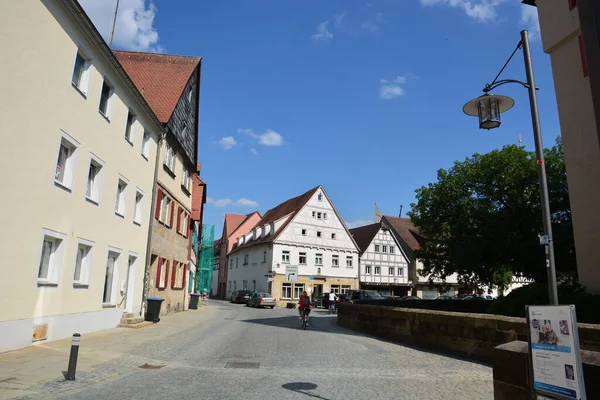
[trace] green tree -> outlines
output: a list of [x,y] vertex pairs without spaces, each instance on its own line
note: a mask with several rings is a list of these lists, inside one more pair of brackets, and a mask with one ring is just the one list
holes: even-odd
[[[510,145],[486,154],[476,154],[462,162],[456,162],[449,170],[439,170],[436,182],[416,190],[417,203],[411,205],[410,217],[426,239],[416,254],[424,263],[423,275],[445,280],[450,275],[457,274],[461,282],[474,286],[506,287],[514,276],[532,279],[541,283],[547,282],[544,248],[539,242],[539,237],[543,232],[538,177],[535,153],[526,151],[522,146]],[[561,140],[557,140],[556,146],[545,151],[552,217],[557,273],[560,280],[569,281],[576,277],[575,254],[565,166]]]

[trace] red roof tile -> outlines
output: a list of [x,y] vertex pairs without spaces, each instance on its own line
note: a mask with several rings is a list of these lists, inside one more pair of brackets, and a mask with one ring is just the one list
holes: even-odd
[[113,52],[131,79],[142,94],[161,123],[168,122],[192,74],[201,61],[201,57],[183,56],[153,53],[118,51]]
[[379,231],[381,227],[381,222],[368,225],[351,229],[349,231],[354,239],[358,247],[360,255],[361,255],[365,252],[375,236]]
[[225,214],[225,234],[228,239],[231,235],[241,224],[248,216],[248,215],[229,214]]
[[424,239],[419,230],[409,218],[405,218],[392,216],[384,216],[385,220],[387,220],[396,233],[400,236],[410,250],[416,250],[420,248],[420,244]]

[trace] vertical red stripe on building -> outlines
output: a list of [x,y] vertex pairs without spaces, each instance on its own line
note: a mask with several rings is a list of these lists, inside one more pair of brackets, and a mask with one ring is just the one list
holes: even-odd
[[181,221],[182,213],[183,209],[180,207],[178,207],[177,224],[177,232],[180,232],[181,230]]
[[171,210],[170,222],[169,226],[172,227],[173,227],[174,217],[175,206],[175,202],[173,200]]
[[569,8],[569,10],[574,10],[572,9],[576,8],[577,4],[577,0],[568,0]]
[[161,207],[162,196],[163,198],[163,193],[161,189],[158,189],[157,194],[157,198],[155,206],[155,218],[159,220]]
[[186,290],[187,272],[188,274],[186,264],[185,262],[182,267],[183,269],[182,283],[182,287],[185,291]]
[[157,274],[156,283],[156,287],[158,288],[162,287],[160,286],[162,267],[162,263],[163,261],[161,257],[158,257],[157,264]]
[[175,260],[173,260],[172,265],[171,284],[171,288],[175,288],[176,284],[176,277],[178,266],[178,262]]
[[579,43],[580,52],[582,65],[583,74],[584,78],[588,76],[588,69],[586,53],[582,35],[579,35],[578,39]]

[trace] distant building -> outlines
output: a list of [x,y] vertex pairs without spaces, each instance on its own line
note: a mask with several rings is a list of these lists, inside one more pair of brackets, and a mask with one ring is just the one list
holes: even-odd
[[598,206],[600,202],[600,5],[597,0],[526,0],[522,3],[537,5],[544,51],[550,55],[552,66],[565,159],[576,251],[579,282],[591,292],[600,293],[600,254],[597,249],[600,238],[600,210]]
[[161,313],[165,314],[184,310],[188,300],[187,288],[191,225],[193,176],[197,170],[199,86],[200,82],[201,57],[194,57],[149,53],[114,51],[115,55],[153,110],[167,132],[159,151],[158,177],[151,237],[151,252],[150,275],[146,279],[148,290],[148,297],[158,297],[163,298]]
[[0,216],[3,227],[0,290],[7,301],[0,314],[0,352],[69,337],[75,332],[84,333],[116,327],[124,313],[139,313],[142,302],[144,267],[152,209],[158,143],[165,129],[76,0],[20,0],[3,2],[0,14],[0,40],[3,56],[0,68],[2,95],[0,107],[2,140],[0,163],[5,174],[5,189]]
[[[281,306],[290,301],[296,301],[304,290],[316,297],[328,292],[339,293],[358,288],[358,247],[322,186],[318,186],[301,195],[288,200],[271,209],[245,234],[238,237],[237,241],[228,255],[228,272],[227,293],[242,289],[263,292],[270,292],[278,301]],[[292,270],[298,271],[296,277],[290,276]]]
[[376,290],[382,293],[397,296],[407,296],[411,290],[411,283],[409,283],[409,276],[408,261],[399,242],[395,239],[395,235],[387,228],[382,228],[382,222],[371,224],[349,230],[359,248],[359,280],[361,289],[367,289]]

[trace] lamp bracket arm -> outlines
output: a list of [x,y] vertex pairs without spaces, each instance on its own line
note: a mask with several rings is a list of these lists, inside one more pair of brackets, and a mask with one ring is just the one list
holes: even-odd
[[[505,80],[500,80],[495,82],[491,84],[486,84],[483,90],[483,92],[487,94],[488,93],[496,88],[505,84],[511,83],[515,83],[519,84],[528,89],[531,87],[528,83],[517,80],[511,79],[503,79]],[[536,91],[540,89],[536,87]]]

